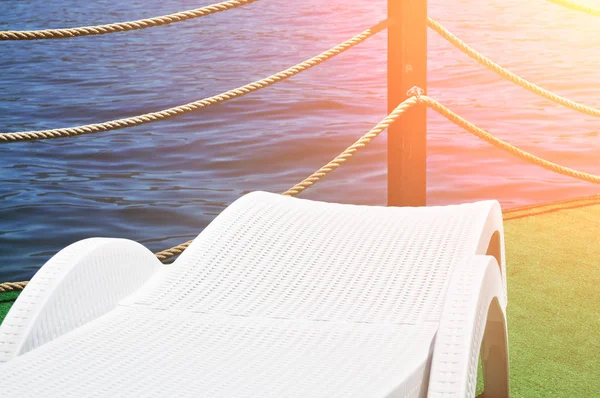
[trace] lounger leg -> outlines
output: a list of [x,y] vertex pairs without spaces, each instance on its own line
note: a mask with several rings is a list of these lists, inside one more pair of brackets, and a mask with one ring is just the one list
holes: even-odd
[[500,270],[494,256],[474,256],[463,261],[456,266],[450,281],[446,299],[436,337],[431,369],[428,397],[433,398],[459,397],[472,398],[476,393],[478,359],[482,358],[484,378],[484,392],[481,397],[505,398],[509,397],[507,330],[504,312],[504,289]]
[[510,396],[509,383],[509,369],[506,320],[497,299],[493,299],[489,309],[487,321],[481,348],[481,356],[483,365],[484,387],[484,392],[477,397],[490,398],[505,398]]

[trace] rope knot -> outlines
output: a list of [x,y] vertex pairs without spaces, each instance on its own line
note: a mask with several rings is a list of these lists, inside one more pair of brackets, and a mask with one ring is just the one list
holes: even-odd
[[417,86],[415,86],[413,87],[407,91],[407,96],[412,97],[416,97],[418,102],[421,102],[421,95],[425,95],[425,90]]

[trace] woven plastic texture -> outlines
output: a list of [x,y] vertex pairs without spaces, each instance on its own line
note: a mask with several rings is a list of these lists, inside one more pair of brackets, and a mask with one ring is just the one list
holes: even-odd
[[0,367],[6,386],[27,385],[26,394],[72,396],[108,395],[131,396],[309,396],[313,397],[386,396],[419,397],[426,396],[434,340],[453,268],[465,257],[485,253],[492,233],[502,229],[499,203],[492,201],[452,206],[420,208],[393,208],[330,204],[259,192],[248,194],[231,205],[207,227],[173,265],[161,267],[143,287],[120,303],[117,309]]
[[13,357],[26,352],[76,328],[93,319],[102,315],[115,308],[118,301],[135,291],[158,269],[160,263],[150,251],[138,243],[121,239],[92,238],[80,241],[65,248],[47,262],[33,278],[15,303],[0,326],[0,362],[8,361]]
[[[477,383],[478,361],[492,300],[497,299],[501,309],[505,307],[501,276],[496,262],[492,257],[478,256],[469,259],[457,266],[452,277],[443,314],[436,337],[428,396],[433,398],[453,396],[460,397],[474,397]],[[486,385],[485,397],[508,397],[508,390],[503,390],[501,394],[489,392]],[[501,334],[506,335],[504,311],[499,310],[502,321],[494,323],[502,326]],[[508,368],[497,367],[505,374],[490,375],[497,380],[507,377]]]
[[170,268],[161,270],[162,275],[133,298],[135,305],[166,310],[188,311],[196,313],[370,323],[414,323],[439,320],[449,278],[455,264],[468,255],[485,254],[492,232],[502,228],[500,206],[495,200],[472,204],[434,207],[405,208],[341,205],[255,192],[235,202],[213,221]]

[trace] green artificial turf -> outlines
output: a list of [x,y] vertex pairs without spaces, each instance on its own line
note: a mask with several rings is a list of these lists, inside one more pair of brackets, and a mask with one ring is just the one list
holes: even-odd
[[600,397],[600,203],[584,207],[555,211],[511,220],[509,213],[505,222],[505,232],[508,284],[508,317],[511,383],[512,397]]
[[[516,398],[567,397],[600,397],[600,200],[585,201],[534,207],[505,213],[505,235],[509,298],[508,315],[511,395]],[[18,292],[0,293],[0,323],[17,295]],[[480,380],[478,391],[482,388]]]
[[16,291],[18,292],[0,292],[0,323],[2,322],[8,312],[8,311],[18,296],[20,292]]

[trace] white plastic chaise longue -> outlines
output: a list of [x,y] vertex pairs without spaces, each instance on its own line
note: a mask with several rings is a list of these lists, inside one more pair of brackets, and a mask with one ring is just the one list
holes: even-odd
[[505,311],[507,302],[502,215],[497,201],[437,207],[396,208],[325,203],[255,191],[237,200],[220,214],[173,264],[163,266],[147,248],[131,240],[95,238],[78,241],[59,252],[40,269],[12,307],[0,329],[0,384],[2,396],[69,397],[108,396],[275,397],[474,397],[480,352],[484,364],[485,397],[509,396],[507,335]]

